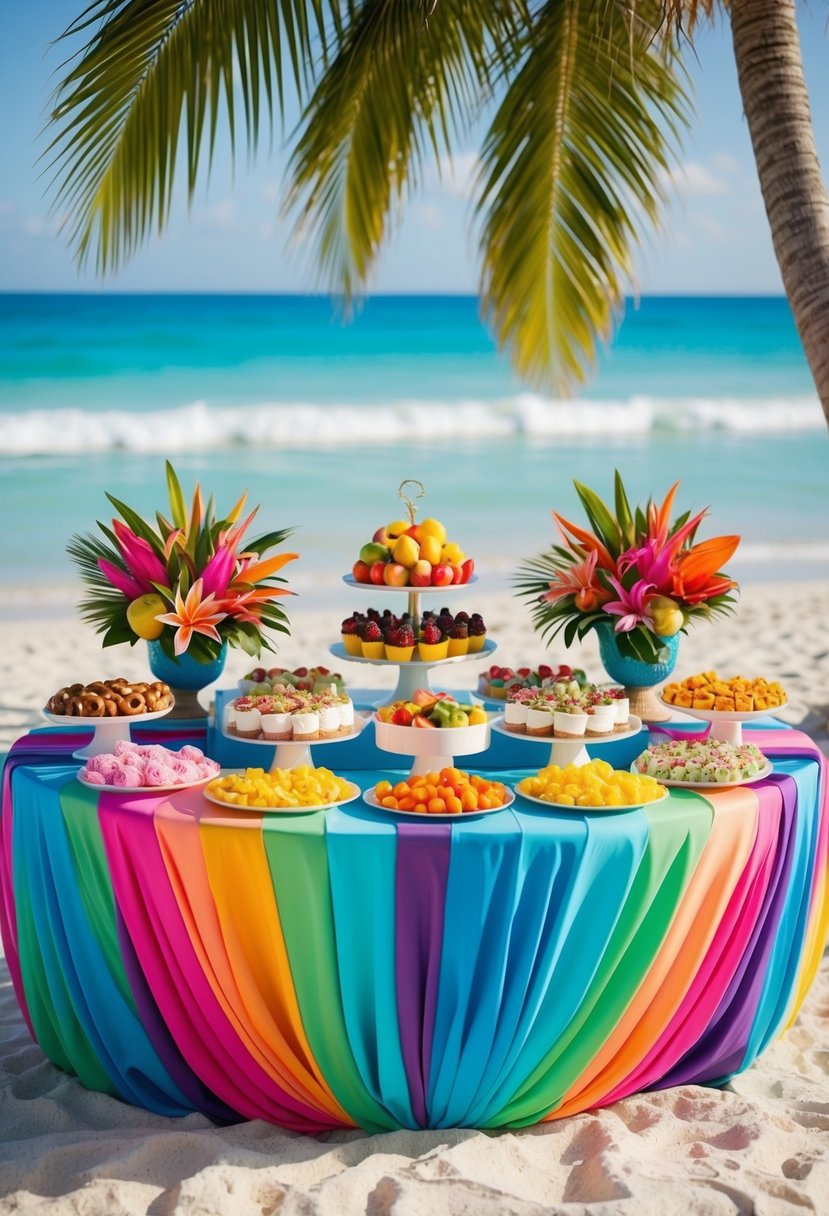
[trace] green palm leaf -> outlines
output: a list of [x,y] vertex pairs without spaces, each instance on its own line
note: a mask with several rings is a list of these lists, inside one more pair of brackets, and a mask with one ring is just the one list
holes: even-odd
[[584,379],[598,339],[609,337],[633,271],[631,252],[644,221],[655,222],[662,194],[661,178],[672,158],[671,141],[684,117],[684,97],[678,73],[654,41],[662,6],[654,3],[632,5],[623,0],[549,0],[540,9],[525,60],[511,82],[485,140],[482,161],[483,187],[481,199],[484,310],[519,371],[533,381],[566,384]]
[[243,124],[249,148],[257,145],[261,109],[281,108],[286,56],[297,88],[304,92],[315,44],[324,40],[326,17],[339,26],[341,0],[94,0],[62,36],[71,41],[95,31],[66,74],[55,95],[53,118],[57,131],[46,153],[55,176],[54,210],[70,214],[65,231],[82,261],[94,250],[100,271],[113,270],[146,239],[153,227],[163,228],[168,218],[182,132],[187,165],[188,194],[192,199],[205,143],[211,158],[219,116],[224,113],[233,143],[236,135],[235,89],[237,73],[243,99]]
[[320,270],[336,291],[348,300],[364,286],[404,195],[421,181],[425,156],[451,150],[453,136],[466,129],[517,40],[522,23],[530,18],[522,0],[441,0],[436,4],[430,0],[369,0],[357,6],[339,49],[309,103],[293,159],[289,204],[299,208],[298,233],[311,232],[315,240]]

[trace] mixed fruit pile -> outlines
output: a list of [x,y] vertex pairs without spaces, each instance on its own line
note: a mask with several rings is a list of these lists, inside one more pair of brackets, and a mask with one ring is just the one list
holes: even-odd
[[247,768],[244,773],[227,774],[210,782],[205,789],[213,798],[230,805],[258,809],[292,809],[333,804],[350,797],[353,791],[350,784],[328,769],[302,766],[289,770],[274,769],[269,773],[260,768]]
[[554,764],[540,770],[537,775],[525,778],[516,786],[520,793],[554,804],[587,808],[598,808],[642,805],[663,798],[665,790],[651,777],[613,769],[606,761],[595,759],[582,766],[569,765],[563,768]]
[[277,687],[292,687],[300,691],[320,693],[330,690],[343,694],[345,682],[341,674],[330,670],[323,666],[308,667],[302,666],[293,670],[277,667],[266,669],[261,666],[253,669],[238,681],[239,690],[244,694],[267,695]]
[[474,570],[474,560],[467,557],[457,543],[447,541],[446,528],[438,519],[427,518],[419,523],[398,520],[378,529],[371,540],[361,547],[359,558],[352,568],[352,574],[356,582],[380,584],[395,587],[443,587],[468,582]]
[[417,689],[411,701],[398,701],[378,709],[377,716],[380,722],[423,729],[458,728],[486,724],[488,717],[483,707],[461,704],[446,693],[433,693],[424,689]]
[[431,662],[478,652],[483,648],[486,638],[486,627],[481,615],[477,613],[471,615],[463,611],[453,614],[444,608],[438,613],[429,610],[423,614],[419,632],[416,636],[408,611],[398,616],[387,609],[382,613],[370,607],[366,613],[355,612],[341,623],[342,643],[347,654],[372,659],[383,659],[399,663],[411,661],[413,656],[422,661]]
[[494,699],[505,700],[511,689],[520,688],[540,689],[549,687],[562,682],[576,681],[580,686],[586,684],[586,673],[582,670],[573,668],[565,664],[560,665],[556,668],[542,663],[536,670],[526,665],[515,669],[504,666],[493,665],[479,676],[478,689],[479,695]]
[[738,675],[726,680],[720,679],[715,671],[707,671],[690,677],[681,682],[668,683],[662,694],[662,700],[679,708],[688,708],[726,712],[753,712],[776,708],[786,704],[788,695],[778,682],[769,682],[762,678],[748,679]]
[[412,777],[395,785],[386,780],[378,782],[375,787],[375,795],[379,803],[388,809],[411,812],[417,814],[461,814],[475,811],[496,809],[504,805],[508,797],[507,787],[501,782],[470,774],[453,767]]

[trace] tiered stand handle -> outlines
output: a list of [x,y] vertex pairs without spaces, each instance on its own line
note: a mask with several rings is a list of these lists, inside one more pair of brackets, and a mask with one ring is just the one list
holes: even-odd
[[491,722],[491,729],[518,742],[537,743],[550,743],[550,757],[547,765],[557,765],[563,768],[569,765],[580,767],[590,762],[590,748],[626,739],[638,734],[642,729],[642,721],[636,715],[630,715],[628,721],[629,729],[602,736],[586,736],[574,739],[539,737],[511,731],[506,728],[502,715]]

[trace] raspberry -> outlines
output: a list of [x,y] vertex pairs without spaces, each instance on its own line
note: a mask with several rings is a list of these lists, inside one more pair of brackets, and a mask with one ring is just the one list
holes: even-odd
[[[475,620],[474,618],[469,622],[468,629],[469,636],[484,636],[486,633],[486,627],[482,619]],[[529,674],[529,669],[527,669],[527,674]]]
[[404,623],[397,631],[398,640],[396,644],[403,647],[413,647],[415,642],[414,633],[410,625]]
[[357,633],[358,629],[358,622],[352,617],[343,620],[341,627],[341,633],[348,635]]
[[380,614],[378,610],[370,607],[367,611],[367,618],[372,621],[379,622],[381,618]]
[[422,627],[422,638],[425,643],[431,645],[439,644],[442,638],[442,634],[440,628],[434,622],[430,621]]
[[367,642],[375,642],[382,641],[382,634],[378,624],[374,621],[369,621],[365,627],[363,635],[363,640]]
[[468,625],[462,621],[454,624],[450,631],[450,637],[454,639],[466,639],[469,635]]
[[456,614],[454,619],[456,623],[464,623],[468,624],[470,620],[470,617],[468,613],[464,611],[461,611]]

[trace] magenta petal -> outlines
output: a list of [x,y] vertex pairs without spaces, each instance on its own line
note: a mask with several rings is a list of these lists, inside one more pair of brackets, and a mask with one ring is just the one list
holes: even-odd
[[99,568],[112,585],[122,592],[128,599],[133,600],[139,597],[148,591],[152,591],[151,584],[143,585],[129,574],[119,569],[104,559],[99,559],[97,564]]
[[229,547],[223,546],[216,551],[205,566],[201,574],[203,597],[214,594],[220,597],[225,595],[233,574],[236,563],[235,551]]

